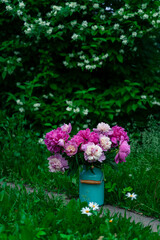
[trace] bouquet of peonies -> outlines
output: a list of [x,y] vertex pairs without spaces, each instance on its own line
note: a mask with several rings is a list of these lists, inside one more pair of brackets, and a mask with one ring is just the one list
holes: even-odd
[[47,133],[44,141],[47,148],[53,155],[48,158],[49,162],[49,172],[56,172],[60,171],[63,172],[68,169],[70,173],[76,172],[80,165],[85,165],[88,167],[102,167],[103,164],[110,163],[112,166],[125,161],[130,152],[130,147],[128,143],[129,139],[127,132],[124,131],[124,128],[117,126],[117,125],[111,128],[108,124],[101,122],[92,131],[88,128],[85,130],[80,130],[77,134],[72,137],[70,135],[72,128],[71,124],[65,124],[58,128]]

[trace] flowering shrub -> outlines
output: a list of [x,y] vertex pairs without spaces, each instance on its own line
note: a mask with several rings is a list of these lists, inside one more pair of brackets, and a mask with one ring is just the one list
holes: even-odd
[[[49,162],[49,172],[56,172],[60,171],[63,172],[67,169],[70,169],[70,173],[73,170],[77,170],[80,165],[85,165],[89,167],[97,166],[98,167],[102,167],[104,163],[109,163],[115,161],[116,164],[126,161],[126,157],[130,154],[130,147],[128,143],[129,139],[126,131],[121,127],[117,126],[111,127],[107,124],[102,122],[98,124],[96,129],[95,127],[92,132],[88,127],[86,130],[81,130],[75,135],[71,137],[69,134],[71,133],[72,127],[70,123],[68,125],[66,124],[51,131],[46,134],[44,142],[46,145],[48,150],[54,155],[48,158]],[[108,159],[107,156],[111,156],[112,152],[114,155],[114,159]]]

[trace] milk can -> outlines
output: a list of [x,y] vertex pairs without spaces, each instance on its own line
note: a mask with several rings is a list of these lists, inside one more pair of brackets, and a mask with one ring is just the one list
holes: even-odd
[[88,169],[88,171],[84,165],[82,172],[80,173],[79,186],[79,197],[81,201],[82,202],[86,201],[87,202],[95,202],[100,205],[100,206],[104,204],[104,176],[102,170],[98,168],[94,167],[91,172],[91,169]]

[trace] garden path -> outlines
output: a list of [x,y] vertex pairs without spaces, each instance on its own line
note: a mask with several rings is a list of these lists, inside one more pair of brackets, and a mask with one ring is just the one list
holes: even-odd
[[[137,213],[132,212],[125,209],[124,209],[109,205],[104,205],[103,208],[103,210],[109,210],[111,215],[118,214],[124,216],[126,212],[126,218],[130,218],[130,222],[135,221],[135,223],[139,223],[138,222],[142,223],[144,227],[149,226],[151,226],[153,232],[157,232],[158,225],[160,230],[160,221],[153,218],[149,217],[143,215],[143,216]],[[60,194],[58,193],[45,191],[45,193],[50,197],[48,198],[57,197],[61,197],[64,201],[65,205],[66,204],[70,201],[65,194]],[[32,188],[26,185],[24,185],[26,189],[27,192],[33,192],[37,189],[33,188]],[[16,185],[13,183],[6,183],[7,185],[13,188],[16,186],[20,189],[21,189],[21,186],[17,184],[18,185]],[[1,185],[5,184],[5,182],[0,182]]]

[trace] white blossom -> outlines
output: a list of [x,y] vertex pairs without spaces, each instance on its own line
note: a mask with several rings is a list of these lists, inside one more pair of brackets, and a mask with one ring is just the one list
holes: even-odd
[[20,58],[17,58],[17,62],[21,62],[22,58],[18,57]]
[[68,111],[72,111],[72,108],[71,107],[67,107],[66,110]]
[[23,105],[23,101],[22,103],[20,99],[17,99],[16,101],[17,105]]
[[101,20],[105,20],[106,16],[104,15],[100,15],[100,18]]
[[153,14],[153,17],[157,17],[158,15],[157,11],[156,13]]
[[51,34],[53,30],[53,28],[49,28],[47,31],[48,34]]
[[96,61],[99,61],[99,57],[96,57],[92,60]]
[[113,28],[116,30],[119,29],[120,24],[119,26],[119,24],[114,24]]
[[122,41],[122,44],[127,45],[128,42],[126,38],[125,40]]
[[150,17],[146,14],[144,14],[143,17],[143,19],[148,19]]
[[21,112],[25,112],[25,110],[22,106],[21,108],[19,108],[20,113]]
[[142,4],[142,9],[145,9],[147,6],[147,2],[146,4]]
[[139,14],[143,14],[144,13],[142,9],[139,9],[138,12]]
[[55,96],[51,93],[49,93],[50,98],[51,97],[53,97]]
[[78,61],[77,66],[82,67],[84,66],[84,63],[79,62]]
[[71,106],[73,105],[73,102],[71,101],[66,100],[66,103]]
[[82,24],[83,27],[88,27],[88,22],[87,21],[83,21]]
[[122,8],[121,7],[118,11],[119,16],[120,15],[123,15],[124,9]]
[[99,4],[98,3],[94,3],[96,4],[93,4],[93,8],[98,9],[99,8]]
[[36,103],[32,105],[34,106],[32,107],[40,107],[41,103]]
[[72,27],[76,25],[77,24],[77,20],[73,20],[72,22],[71,20],[71,25]]
[[88,109],[84,109],[83,112],[84,115],[88,115],[89,110]]
[[24,13],[20,10],[17,10],[17,15],[20,16]]
[[75,54],[71,53],[70,52],[69,57],[73,58],[71,57],[74,57],[74,55]]
[[107,57],[109,56],[107,52],[106,54],[102,56],[102,60],[103,59],[109,58]]
[[137,36],[137,32],[132,32],[132,37],[136,37]]
[[60,24],[56,27],[58,27],[58,29],[63,29],[64,27],[65,26]]
[[14,9],[9,5],[7,6],[6,7],[7,12],[8,11],[12,11]]
[[82,60],[84,60],[86,58],[85,55],[81,55],[79,58]]
[[68,66],[69,65],[67,61],[63,61],[64,66]]
[[22,1],[23,2],[19,2],[19,6],[20,8],[24,8],[25,6],[24,2]]
[[122,40],[126,39],[126,36],[125,35],[121,35],[120,38]]
[[43,137],[42,139],[41,137],[38,141],[39,144],[45,144],[44,141]]
[[97,30],[98,26],[96,25],[95,25],[91,27],[93,31],[94,30]]
[[80,112],[80,108],[78,107],[73,110],[74,113],[79,113]]
[[74,33],[71,38],[74,40],[77,40],[79,36],[78,34]]
[[87,7],[85,5],[82,5],[81,4],[80,9],[85,10],[86,10]]
[[48,96],[46,95],[41,96],[46,99],[48,99]]
[[99,26],[102,31],[106,30],[105,29],[105,27],[101,25]]

